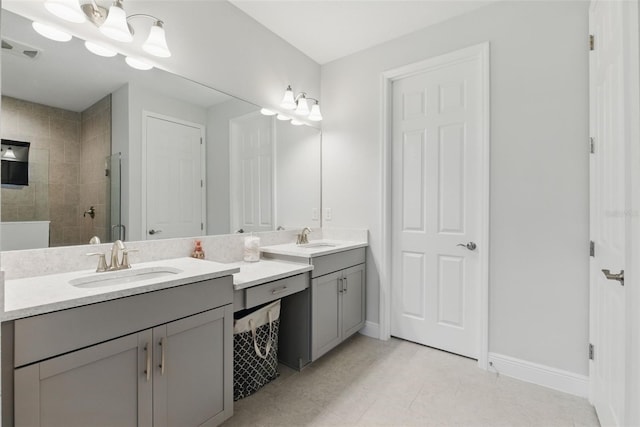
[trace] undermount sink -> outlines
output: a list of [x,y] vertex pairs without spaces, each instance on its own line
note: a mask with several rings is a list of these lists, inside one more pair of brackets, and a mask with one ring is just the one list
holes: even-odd
[[299,245],[299,247],[304,248],[321,248],[325,247],[327,248],[334,247],[338,246],[336,244],[325,242],[313,242],[315,243],[310,243]]
[[80,288],[95,288],[120,285],[140,281],[175,275],[183,272],[183,270],[172,267],[165,267],[156,266],[124,270],[110,272],[98,273],[76,278],[69,281],[70,285]]

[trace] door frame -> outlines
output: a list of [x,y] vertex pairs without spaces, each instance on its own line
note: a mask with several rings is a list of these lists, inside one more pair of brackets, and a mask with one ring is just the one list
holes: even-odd
[[381,127],[380,131],[381,139],[382,201],[381,205],[382,231],[381,236],[382,258],[380,276],[379,334],[382,341],[390,339],[391,319],[392,219],[391,211],[392,207],[391,191],[392,187],[392,170],[391,166],[392,154],[392,85],[394,81],[446,66],[471,60],[479,60],[481,69],[480,85],[482,90],[481,109],[481,153],[483,165],[480,172],[482,179],[481,187],[484,195],[481,201],[481,240],[484,244],[484,250],[479,251],[481,269],[480,286],[476,303],[478,307],[479,320],[478,366],[486,370],[488,366],[489,268],[489,259],[490,157],[490,42],[482,43],[383,72],[381,76]]
[[142,110],[142,129],[141,152],[141,230],[141,240],[148,240],[147,227],[147,128],[147,118],[153,118],[168,121],[178,124],[195,128],[200,130],[200,134],[201,142],[200,146],[201,168],[201,176],[202,184],[200,193],[202,202],[201,211],[203,228],[200,235],[207,235],[207,217],[206,213],[207,205],[206,154],[206,127],[201,124],[188,121],[174,117],[153,112],[146,110]]

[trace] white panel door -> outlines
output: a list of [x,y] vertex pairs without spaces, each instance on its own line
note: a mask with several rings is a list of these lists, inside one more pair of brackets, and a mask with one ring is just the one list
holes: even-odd
[[202,140],[203,128],[147,115],[145,119],[146,136],[146,238],[150,240],[161,238],[187,237],[205,234],[204,222],[204,209],[205,205],[203,155]]
[[231,159],[230,169],[231,181],[230,192],[232,233],[241,229],[245,232],[274,230],[274,196],[273,173],[274,169],[273,142],[273,118],[258,113],[235,119],[231,123],[230,153]]
[[591,210],[591,238],[595,245],[595,256],[591,258],[591,317],[590,338],[595,350],[591,367],[591,399],[595,406],[602,425],[610,426],[624,425],[625,395],[625,332],[625,288],[619,281],[607,279],[602,270],[619,273],[625,269],[625,242],[626,238],[625,221],[625,147],[626,143],[625,102],[624,27],[625,1],[596,1],[591,3],[590,16],[590,31],[595,37],[595,49],[590,54],[590,131],[595,144],[590,164]]
[[481,65],[478,59],[441,64],[422,73],[393,81],[392,206],[392,298],[391,335],[474,358],[479,356],[480,317],[478,301],[481,281],[481,265],[478,252],[487,249],[481,240],[482,218],[482,139],[481,112],[482,102]]

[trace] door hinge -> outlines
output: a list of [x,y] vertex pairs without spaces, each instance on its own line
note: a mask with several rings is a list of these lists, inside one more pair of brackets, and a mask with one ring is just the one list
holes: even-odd
[[203,139],[201,136],[200,141],[201,146],[203,143]]
[[590,257],[595,257],[595,243],[594,241],[590,241],[589,252]]
[[203,180],[199,180],[202,182],[200,182],[201,184],[201,188],[203,188]]
[[205,230],[204,229],[204,225],[201,221],[201,231]]
[[589,47],[590,51],[596,50],[595,49],[595,36],[593,35],[589,35]]
[[594,360],[594,345],[590,343],[589,344],[589,360]]
[[595,153],[595,141],[593,137],[590,137],[590,153],[593,154]]

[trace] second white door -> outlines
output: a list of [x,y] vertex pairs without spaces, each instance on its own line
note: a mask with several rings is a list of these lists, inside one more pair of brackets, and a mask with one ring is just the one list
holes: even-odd
[[472,51],[472,57],[466,60],[456,55],[433,59],[425,72],[393,81],[392,216],[392,292],[391,335],[473,358],[479,358],[481,314],[480,299],[483,257],[488,245],[483,239],[483,216],[485,192],[483,185],[484,164],[483,75],[482,61]]
[[146,145],[146,239],[185,237],[203,235],[206,231],[204,222],[205,192],[204,186],[203,147],[202,143],[204,131],[203,127],[154,116],[147,115],[145,119]]

